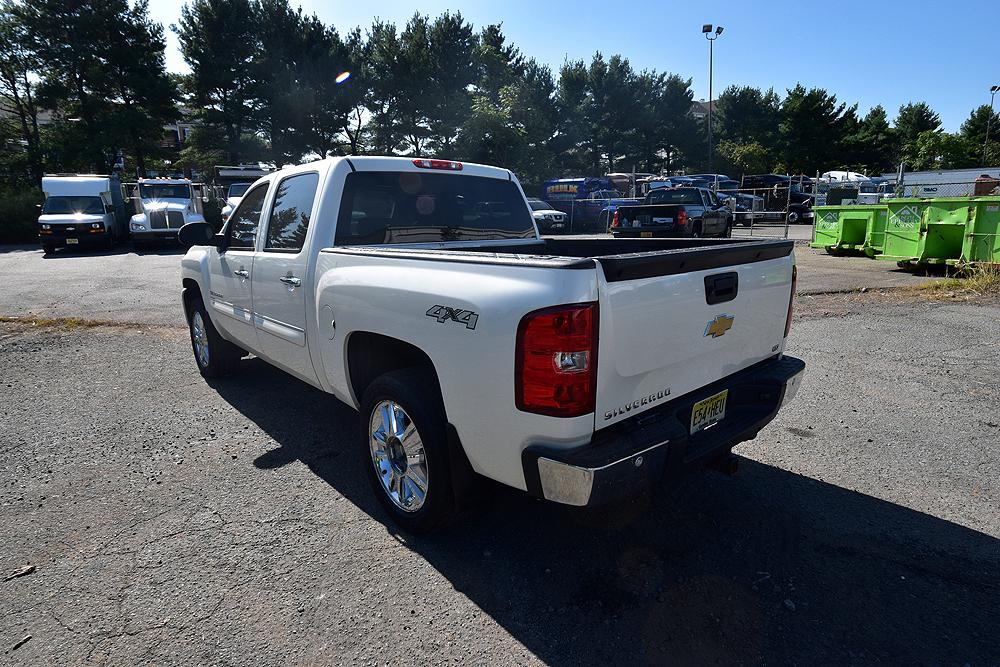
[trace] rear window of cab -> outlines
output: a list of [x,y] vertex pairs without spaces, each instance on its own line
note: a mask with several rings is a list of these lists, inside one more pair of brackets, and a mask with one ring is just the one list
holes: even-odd
[[339,213],[335,241],[336,245],[390,244],[535,238],[535,230],[532,217],[519,188],[510,180],[465,175],[405,172],[356,172],[348,174]]

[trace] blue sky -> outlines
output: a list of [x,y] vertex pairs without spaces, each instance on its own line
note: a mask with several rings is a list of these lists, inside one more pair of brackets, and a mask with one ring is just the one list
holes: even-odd
[[[595,51],[626,56],[635,68],[674,72],[693,79],[695,99],[708,99],[708,46],[700,31],[703,23],[721,24],[726,29],[715,45],[714,89],[716,94],[730,84],[773,87],[780,93],[799,82],[828,89],[842,101],[859,104],[861,113],[881,103],[893,118],[899,106],[908,101],[926,101],[941,115],[945,128],[954,132],[975,106],[989,103],[989,86],[1000,83],[1000,63],[996,3],[977,0],[948,3],[913,0],[909,2],[758,2],[639,2],[516,0],[462,2],[430,0],[417,4],[395,0],[378,0],[374,2],[303,0],[303,8],[344,33],[359,25],[368,27],[375,15],[401,25],[416,11],[435,16],[446,10],[459,10],[475,27],[502,21],[505,33],[524,53],[556,68],[567,58],[589,60]],[[150,0],[152,18],[167,25],[178,21],[181,3],[175,0]],[[174,34],[168,32],[168,69],[186,71]]]

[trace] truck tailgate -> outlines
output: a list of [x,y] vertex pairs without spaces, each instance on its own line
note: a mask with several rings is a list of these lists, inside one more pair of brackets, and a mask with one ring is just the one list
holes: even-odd
[[600,282],[600,320],[596,406],[596,428],[601,428],[681,396],[782,352],[794,261],[789,245],[783,254],[775,252],[747,260],[746,254],[734,255],[735,264],[692,258],[687,262],[679,260],[659,272],[647,264],[636,271],[623,270],[599,259],[605,266]]

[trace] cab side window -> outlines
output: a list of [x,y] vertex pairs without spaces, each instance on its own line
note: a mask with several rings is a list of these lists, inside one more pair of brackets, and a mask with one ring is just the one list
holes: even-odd
[[264,183],[250,191],[246,194],[231,215],[227,224],[227,233],[229,237],[229,248],[236,249],[251,249],[255,247],[256,237],[268,185]]
[[303,246],[311,216],[319,178],[317,173],[311,172],[285,178],[278,184],[271,209],[264,251],[298,252]]

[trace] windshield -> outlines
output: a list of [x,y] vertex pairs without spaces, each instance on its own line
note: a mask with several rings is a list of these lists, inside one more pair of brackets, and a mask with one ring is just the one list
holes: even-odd
[[104,214],[104,209],[103,200],[98,196],[54,196],[46,199],[42,208],[42,214]]
[[190,186],[187,184],[151,183],[143,183],[139,185],[140,197],[144,199],[191,199]]
[[528,200],[529,205],[533,211],[547,210],[551,210],[552,206],[545,202],[541,200],[533,199]]
[[678,189],[674,190],[662,189],[652,191],[649,195],[647,204],[689,204],[702,205],[701,193],[696,189]]
[[250,186],[250,183],[237,183],[230,185],[228,191],[227,198],[242,197],[246,192]]
[[433,173],[395,172],[357,172],[348,174],[338,219],[335,243],[341,245],[412,243],[530,238],[536,236],[532,217],[517,186],[512,181],[481,177]]

